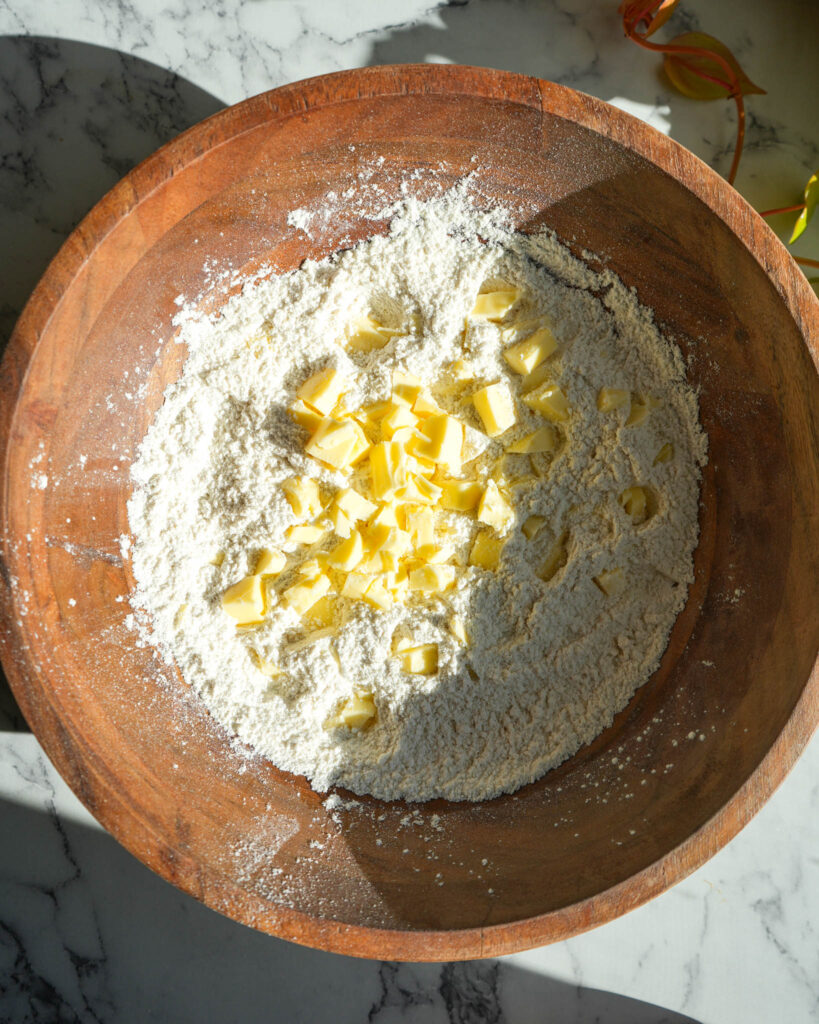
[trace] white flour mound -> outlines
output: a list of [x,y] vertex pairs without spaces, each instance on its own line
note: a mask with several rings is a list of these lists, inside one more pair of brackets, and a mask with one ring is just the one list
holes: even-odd
[[[336,784],[381,798],[478,800],[513,791],[557,765],[599,734],[656,668],[693,577],[700,474],[707,446],[679,350],[659,333],[650,314],[612,273],[591,271],[548,233],[515,234],[504,211],[478,211],[461,187],[426,203],[408,199],[396,209],[389,234],[298,270],[247,286],[214,317],[193,318],[181,328],[189,353],[181,379],[169,388],[132,469],[134,491],[129,506],[139,628],[181,671],[225,728],[284,769],[307,776],[319,792]],[[477,323],[464,337],[464,321],[481,286],[494,281],[513,283],[525,293],[516,316],[548,316],[560,346],[549,367],[572,405],[565,442],[541,485],[523,493],[498,572],[466,566],[455,590],[436,601],[381,610],[344,599],[336,633],[299,649],[303,627],[297,615],[280,602],[253,632],[237,631],[219,604],[224,589],[250,571],[262,546],[291,550],[284,533],[296,520],[279,487],[295,474],[318,476],[329,492],[345,483],[303,455],[305,435],[286,413],[305,377],[328,364],[358,381],[348,405],[388,398],[392,368],[408,369],[430,384],[445,378],[453,359],[466,358],[479,385],[501,379],[520,386],[503,359],[497,326]],[[370,311],[386,324],[414,322],[412,330],[374,353],[347,353],[339,342],[351,320]],[[390,642],[398,628],[439,647],[439,672],[429,677],[401,673]],[[362,732],[322,727],[354,687],[374,693],[377,723]],[[625,426],[627,408],[601,415],[595,399],[603,386],[630,390],[659,400],[641,426]],[[637,528],[617,500],[635,482],[652,490],[657,514]],[[535,573],[557,537],[567,536],[568,562],[548,583]],[[628,584],[616,597],[603,594],[592,578],[611,568],[622,568]],[[464,620],[471,643],[459,646],[446,626],[454,610]],[[548,525],[530,542],[519,525],[535,513]],[[252,650],[285,670],[272,680],[258,669]],[[461,525],[456,538],[464,565],[474,528]],[[523,409],[523,421],[503,442],[535,428],[537,417]],[[451,411],[479,427],[474,409],[463,403]],[[486,465],[503,452],[494,441],[477,465]],[[674,459],[655,464],[656,453],[671,441]],[[222,565],[210,564],[217,552],[226,552]]]

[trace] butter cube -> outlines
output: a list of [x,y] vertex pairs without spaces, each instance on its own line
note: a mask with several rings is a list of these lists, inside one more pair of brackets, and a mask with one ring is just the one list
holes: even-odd
[[653,465],[669,462],[673,459],[674,451],[673,445],[670,443],[665,443],[660,449],[655,457]]
[[351,325],[348,331],[348,347],[354,351],[367,352],[382,348],[386,345],[391,338],[400,332],[394,329],[386,328],[369,314],[360,318]]
[[355,694],[345,702],[335,715],[328,719],[325,725],[326,729],[345,728],[355,731],[362,731],[375,720],[377,712],[372,693],[365,692],[360,694]]
[[410,447],[411,453],[419,458],[446,465],[460,467],[464,435],[463,425],[455,418],[443,413],[439,415],[432,415],[423,421],[420,428],[420,435]]
[[500,533],[506,533],[514,521],[514,510],[499,490],[495,481],[489,480],[478,505],[477,518],[481,521],[494,528]]
[[349,467],[369,449],[369,442],[360,425],[352,419],[341,420],[324,419],[305,447],[307,453],[331,468],[341,470]]
[[251,648],[249,653],[257,669],[264,675],[270,678],[273,678],[281,674],[280,668],[275,664],[267,660],[255,649]]
[[557,342],[549,328],[543,327],[528,337],[506,349],[503,354],[507,362],[513,370],[522,375],[528,375],[557,349]]
[[438,672],[438,644],[430,643],[402,649],[397,656],[398,657],[403,671],[410,674],[433,675]]
[[429,393],[422,391],[413,405],[412,410],[416,417],[423,418],[429,416],[442,414],[444,411],[435,401]]
[[392,399],[394,403],[404,405],[412,409],[423,389],[423,385],[419,378],[412,374],[402,371],[394,370],[392,376],[393,387],[392,392]]
[[642,424],[648,416],[651,406],[650,402],[640,400],[638,397],[632,400],[629,414],[626,420],[626,426],[636,426]]
[[282,594],[283,600],[295,611],[303,617],[330,589],[330,579],[325,575],[319,575],[301,581],[284,590]]
[[260,552],[257,559],[254,571],[254,575],[265,576],[271,576],[279,574],[285,566],[286,562],[286,557],[280,550],[263,548]]
[[483,432],[473,428],[465,424],[464,431],[463,462],[469,462],[483,454],[490,446],[492,442]]
[[605,387],[598,392],[596,403],[599,411],[610,412],[622,407],[629,403],[631,397],[629,391],[615,388]]
[[209,560],[209,564],[219,568],[224,562],[226,556],[224,551],[219,551]]
[[317,542],[328,532],[325,526],[315,524],[304,524],[292,526],[286,531],[286,537],[289,542],[301,545],[311,545]]
[[568,418],[569,412],[568,403],[565,395],[559,386],[553,383],[549,383],[524,396],[523,401],[532,409],[553,422],[565,422]]
[[474,307],[470,315],[473,319],[486,320],[492,322],[498,322],[504,317],[516,302],[519,294],[517,289],[505,289],[480,293],[476,298]]
[[395,495],[400,501],[410,504],[425,504],[434,505],[438,502],[442,492],[441,488],[422,476],[418,475],[410,478],[405,485],[396,491]]
[[343,539],[349,538],[352,532],[352,524],[349,518],[341,509],[335,505],[328,511],[328,519],[336,535]]
[[239,626],[244,626],[258,624],[263,620],[265,612],[264,594],[260,575],[252,575],[244,578],[227,589],[222,596],[222,606],[225,612],[234,619]]
[[434,516],[431,508],[422,507],[408,511],[406,515],[406,528],[409,533],[414,547],[419,551],[426,546],[432,546],[434,542]]
[[374,576],[360,572],[351,572],[346,577],[341,592],[341,596],[355,600],[363,600],[365,594],[373,579]]
[[622,569],[618,568],[602,571],[598,576],[593,578],[593,582],[602,592],[608,596],[615,596],[620,593],[624,588],[627,581]]
[[308,559],[303,562],[297,567],[296,571],[299,576],[312,578],[319,575],[324,571],[326,564],[326,556],[322,555],[318,557]]
[[300,425],[306,429],[309,433],[313,433],[319,426],[323,418],[321,414],[306,404],[303,400],[299,399],[294,404],[289,411],[292,418]]
[[568,534],[564,534],[556,539],[544,561],[541,565],[538,574],[544,582],[550,581],[562,567],[566,565],[568,558],[567,544]]
[[619,497],[620,504],[635,524],[642,523],[647,517],[647,495],[645,489],[639,486],[633,486],[624,490]]
[[534,432],[514,442],[507,447],[506,451],[511,454],[534,454],[555,451],[558,441],[558,436],[555,428],[550,425],[546,424]]
[[442,507],[448,510],[466,513],[476,508],[483,492],[482,485],[474,481],[454,480],[448,480],[443,483],[440,503]]
[[390,499],[394,496],[397,490],[405,485],[407,481],[406,456],[404,448],[394,440],[374,445],[370,452],[371,485],[374,496],[380,500]]
[[383,401],[364,407],[357,411],[357,415],[372,423],[376,423],[394,407],[394,403],[389,401]]
[[313,518],[321,512],[323,507],[318,482],[314,479],[306,477],[288,479],[282,483],[282,488],[289,504],[295,515],[302,519]]
[[345,488],[337,493],[334,500],[335,506],[339,509],[352,521],[369,520],[377,512],[377,506],[352,488]]
[[338,401],[347,383],[334,367],[328,367],[307,379],[297,391],[297,397],[326,417]]
[[389,527],[399,527],[398,514],[401,507],[394,502],[382,503],[375,515],[370,520],[370,527],[384,526]]
[[365,602],[381,610],[388,610],[395,602],[395,598],[383,579],[376,577],[367,588],[363,598]]
[[489,530],[484,530],[476,535],[469,557],[469,564],[493,571],[497,569],[499,563],[504,541],[494,536]]
[[349,573],[358,565],[362,558],[364,553],[363,539],[357,531],[351,534],[349,538],[334,548],[328,559],[328,563],[331,568]]
[[468,645],[468,639],[466,629],[462,619],[455,613],[450,619],[448,623],[449,630],[452,635],[461,645]]
[[410,535],[396,527],[381,523],[370,528],[367,533],[367,541],[369,549],[374,552],[389,552],[399,556],[405,553],[410,548]]
[[545,522],[545,518],[541,516],[533,515],[526,519],[522,526],[522,531],[525,537],[529,540],[535,537]]
[[418,591],[426,593],[439,593],[445,591],[455,583],[456,571],[453,566],[428,564],[411,570],[409,574],[409,587],[411,591]]
[[506,384],[501,382],[497,382],[475,392],[472,397],[473,402],[480,416],[487,434],[491,437],[498,436],[514,425],[517,419],[514,406],[514,402]]
[[306,616],[312,626],[319,628],[307,638],[312,643],[324,636],[333,635],[333,626],[335,621],[334,608],[334,598],[328,595],[321,598],[311,607]]
[[380,422],[382,437],[386,440],[390,440],[396,432],[402,428],[414,428],[418,421],[416,416],[409,407],[401,404],[393,404],[391,410],[381,418]]

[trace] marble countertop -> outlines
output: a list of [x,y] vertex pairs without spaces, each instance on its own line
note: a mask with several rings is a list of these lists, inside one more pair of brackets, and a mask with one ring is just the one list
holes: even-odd
[[[819,739],[815,739],[778,792],[739,836],[695,874],[650,904],[604,927],[560,944],[493,961],[420,966],[362,961],[311,951],[249,930],[213,913],[150,873],[101,830],[52,768],[0,679],[0,1022],[359,1022],[561,1022],[745,1024],[750,1021],[819,1022]],[[699,104],[671,93],[658,71],[658,61],[622,38],[614,0],[392,0],[175,0],[0,0],[0,344],[4,342],[25,300],[63,239],[94,202],[135,164],[175,134],[224,106],[269,88],[311,75],[368,64],[423,61],[485,65],[530,73],[587,91],[649,121],[725,173],[733,147],[734,117],[730,103]],[[761,208],[792,203],[819,162],[816,104],[819,4],[809,0],[750,5],[739,0],[684,0],[673,22],[675,32],[700,28],[723,39],[767,94],[748,100],[748,137],[737,188]],[[819,248],[814,231],[795,250],[816,257]]]

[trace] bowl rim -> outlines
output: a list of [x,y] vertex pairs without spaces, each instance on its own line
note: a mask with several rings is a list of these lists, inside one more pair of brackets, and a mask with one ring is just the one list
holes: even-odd
[[[180,134],[139,164],[98,201],[58,250],[30,297],[15,326],[0,367],[0,563],[7,562],[8,457],[12,445],[14,415],[37,344],[73,280],[111,229],[183,166],[189,166],[211,149],[266,124],[319,108],[383,96],[428,93],[515,102],[567,120],[622,145],[659,168],[694,195],[731,230],[765,272],[800,330],[814,365],[819,372],[819,301],[782,242],[738,192],[693,153],[638,119],[601,100],[564,86],[522,74],[460,65],[405,64],[361,68],[312,77],[262,93],[224,109]],[[585,900],[533,917],[491,926],[454,930],[406,931],[374,928],[314,917],[285,906],[276,907],[210,870],[203,882],[200,866],[197,888],[157,855],[158,837],[137,847],[122,822],[135,817],[107,778],[83,752],[82,744],[63,730],[63,743],[45,741],[44,750],[80,800],[89,806],[82,790],[72,784],[78,761],[107,797],[94,802],[93,813],[105,829],[158,875],[224,914],[274,935],[315,948],[354,956],[419,961],[480,958],[510,953],[564,939],[608,922],[659,895],[703,864],[742,829],[778,787],[803,750],[819,722],[819,663],[817,659],[789,719],[761,762],[725,805],[688,839],[637,874]],[[39,673],[15,638],[13,596],[7,574],[0,573],[0,656],[15,697],[35,735],[48,714],[33,697],[29,684]],[[137,830],[150,834],[150,826],[140,818]]]

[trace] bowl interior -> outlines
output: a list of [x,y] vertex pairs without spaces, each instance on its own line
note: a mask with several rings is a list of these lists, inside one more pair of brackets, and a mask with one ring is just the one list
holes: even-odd
[[[353,952],[424,958],[497,952],[568,934],[600,920],[583,902],[632,880],[629,906],[653,891],[640,874],[697,833],[744,785],[770,749],[800,698],[819,647],[819,550],[809,534],[817,497],[817,400],[817,376],[798,326],[760,265],[726,225],[692,191],[627,146],[542,107],[527,80],[506,76],[515,86],[391,92],[340,100],[330,87],[298,108],[248,106],[243,116],[220,116],[154,158],[106,200],[69,244],[88,249],[54,285],[61,301],[20,326],[37,340],[13,419],[7,469],[8,568],[13,581],[9,671],[24,709],[57,765],[94,814],[146,863],[213,906],[249,924],[310,943]],[[512,796],[481,804],[388,804],[341,793],[348,805],[329,811],[305,782],[244,756],[155,652],[137,644],[128,623],[131,574],[117,538],[126,533],[130,462],[169,381],[179,373],[185,353],[173,340],[177,295],[200,295],[217,308],[232,289],[230,273],[268,266],[285,271],[387,228],[378,212],[405,180],[417,195],[438,193],[467,173],[485,198],[516,206],[523,231],[545,223],[576,251],[590,250],[637,292],[685,354],[709,439],[694,587],[659,670],[603,735],[564,765]],[[286,222],[295,206],[314,210],[309,236]],[[434,932],[464,931],[458,948]],[[516,923],[503,939],[491,927]]]

